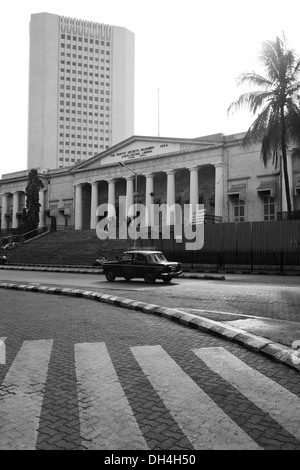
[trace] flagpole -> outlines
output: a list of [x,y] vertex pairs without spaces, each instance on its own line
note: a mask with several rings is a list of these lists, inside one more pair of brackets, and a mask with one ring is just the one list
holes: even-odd
[[158,95],[158,138],[160,135],[160,126],[159,111],[160,113],[159,104],[160,104],[159,101],[159,88],[157,89]]

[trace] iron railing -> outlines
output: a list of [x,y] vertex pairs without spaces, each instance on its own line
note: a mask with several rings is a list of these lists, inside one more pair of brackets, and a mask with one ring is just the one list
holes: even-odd
[[288,271],[300,271],[300,251],[280,251],[255,250],[245,251],[201,251],[163,251],[169,261],[180,261],[186,269],[199,269],[212,270],[216,272],[232,270],[238,270],[250,272],[255,271],[269,271],[282,273]]
[[8,234],[6,230],[6,233],[3,238],[2,243],[16,243],[25,242],[42,234],[50,231],[52,226],[48,225],[44,225],[46,226],[38,227],[38,228],[28,232],[24,233],[18,233],[18,231],[14,229],[11,229]]
[[[288,220],[288,212],[277,212],[277,220],[280,221],[284,220]],[[300,210],[296,210],[298,211],[292,211],[291,214],[291,220],[300,220]]]

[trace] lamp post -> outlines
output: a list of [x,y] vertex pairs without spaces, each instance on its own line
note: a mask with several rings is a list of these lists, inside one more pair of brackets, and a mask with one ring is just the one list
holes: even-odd
[[[137,195],[138,197],[137,188],[137,173],[122,162],[119,162],[118,164],[123,167],[124,167],[130,171],[135,175],[135,190],[134,194],[135,204],[136,212],[137,210]],[[134,248],[136,248],[136,238],[135,236],[134,243]]]

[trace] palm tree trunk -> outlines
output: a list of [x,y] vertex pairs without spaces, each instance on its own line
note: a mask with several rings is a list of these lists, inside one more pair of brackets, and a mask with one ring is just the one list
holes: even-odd
[[285,108],[281,107],[281,146],[282,150],[283,172],[285,185],[285,189],[287,204],[288,220],[292,220],[292,217],[291,198],[289,184],[289,178],[287,164],[286,142],[286,127],[284,113],[284,109]]

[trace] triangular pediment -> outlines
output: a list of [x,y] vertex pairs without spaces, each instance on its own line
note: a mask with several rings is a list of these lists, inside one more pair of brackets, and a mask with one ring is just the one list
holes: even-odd
[[132,136],[87,160],[73,167],[76,171],[81,170],[85,170],[93,168],[98,168],[103,165],[117,164],[120,162],[127,163],[131,161],[137,161],[142,158],[149,158],[160,155],[165,155],[169,153],[179,152],[184,149],[199,147],[204,147],[213,143],[205,140],[191,139],[186,139],[159,137],[137,136]]

